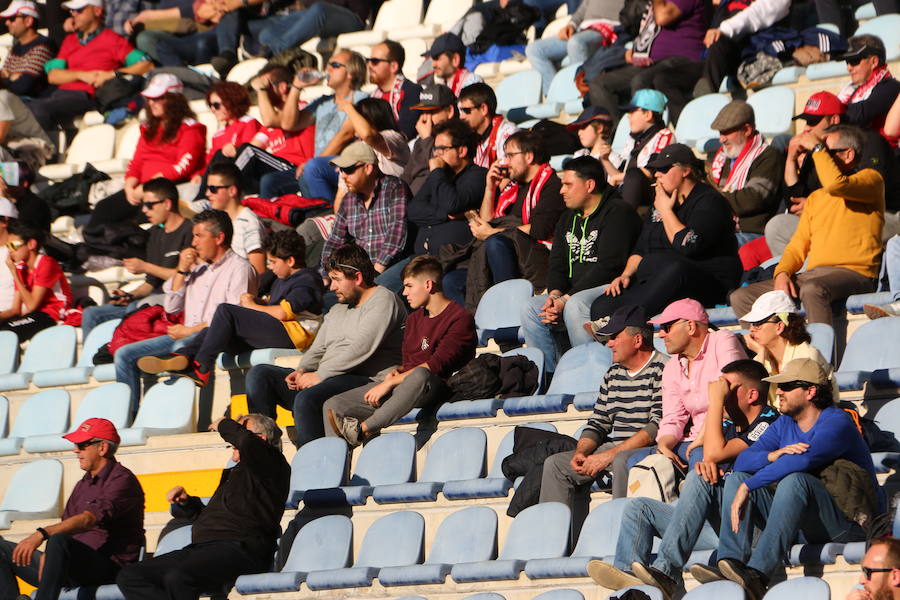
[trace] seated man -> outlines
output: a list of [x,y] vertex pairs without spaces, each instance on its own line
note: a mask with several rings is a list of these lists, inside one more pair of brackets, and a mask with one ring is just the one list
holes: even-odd
[[46,88],[47,83],[44,65],[55,55],[55,46],[50,39],[37,33],[38,9],[35,3],[30,0],[15,0],[0,14],[0,18],[5,21],[8,31],[15,40],[0,72],[0,85],[16,96],[35,96]]
[[[765,379],[778,385],[779,410],[782,414],[754,445],[739,455],[734,465],[734,473],[726,480],[722,503],[723,515],[717,552],[718,568],[696,564],[690,571],[700,583],[727,578],[743,586],[750,600],[761,600],[769,581],[782,564],[799,533],[808,544],[841,543],[865,540],[867,534],[856,521],[871,519],[885,510],[885,502],[877,481],[869,449],[852,418],[834,404],[828,377],[819,364],[810,359],[797,359],[787,364],[778,375]],[[823,468],[833,471],[838,481],[848,482],[849,488],[834,489],[833,485],[826,486],[819,474]],[[854,507],[852,516],[847,516],[836,503],[834,493]],[[763,529],[754,548],[750,548],[755,528]]]
[[218,306],[208,327],[192,337],[174,353],[158,356],[145,356],[138,359],[137,365],[144,373],[157,374],[165,372],[190,378],[202,387],[209,383],[218,353],[238,354],[260,348],[295,348],[302,351],[310,345],[317,330],[322,309],[323,284],[321,278],[314,269],[305,268],[305,250],[302,238],[295,231],[288,229],[275,232],[267,239],[264,247],[271,270],[278,279],[272,284],[270,296],[264,303],[249,293],[241,294],[240,306],[224,302]]
[[[63,437],[72,442],[79,467],[86,473],[75,485],[67,502],[60,522],[42,527],[16,544],[0,539],[0,597],[7,599],[20,598],[16,576],[38,589],[35,596],[36,600],[57,600],[64,587],[95,586],[113,583],[121,567],[138,560],[145,542],[144,531],[144,493],[135,475],[114,458],[120,439],[114,425],[106,419],[92,417]],[[43,553],[37,550],[46,540],[47,544]]]
[[432,71],[417,82],[423,87],[437,84],[446,85],[451,90],[454,96],[458,96],[463,88],[474,83],[483,82],[483,78],[465,68],[466,47],[458,36],[450,31],[437,37],[423,56],[431,59]]
[[[722,499],[726,478],[730,474],[735,457],[756,442],[778,416],[777,412],[766,404],[768,384],[763,380],[768,374],[762,365],[752,360],[740,359],[724,366],[720,378],[709,383],[709,406],[702,444],[703,460],[697,463],[681,486],[678,504],[673,506],[648,498],[639,498],[631,501],[624,511],[614,562],[590,561],[588,571],[595,583],[615,590],[631,585],[647,584],[659,588],[666,600],[672,600],[682,586],[682,570],[701,535],[704,522],[709,522],[716,531],[722,521]],[[662,538],[655,560],[650,561],[654,537]]]
[[476,152],[473,156],[474,163],[480,167],[489,168],[496,161],[506,157],[504,148],[506,141],[512,133],[518,130],[517,126],[500,115],[496,113],[497,101],[493,88],[484,83],[475,83],[460,91],[458,98],[458,108],[460,112],[460,118],[468,124],[478,137]]
[[662,412],[662,375],[668,357],[653,348],[653,331],[641,306],[622,306],[596,334],[604,338],[612,353],[612,365],[604,376],[592,415],[582,433],[575,450],[554,455],[545,461],[540,491],[540,502],[562,502],[573,509],[574,538],[588,512],[591,485],[604,471],[612,473],[612,496],[616,498],[626,497],[628,477],[626,462],[633,450],[651,445],[655,439]]
[[179,199],[176,185],[166,178],[157,178],[143,184],[142,212],[151,226],[147,240],[145,258],[127,258],[122,261],[130,273],[145,274],[145,281],[130,293],[117,289],[112,292],[112,298],[108,304],[88,307],[83,311],[82,329],[85,340],[93,328],[104,322],[122,317],[142,304],[163,302],[162,284],[174,275],[181,250],[191,246],[192,232],[192,223],[182,217],[178,208]]
[[401,178],[410,188],[413,195],[417,194],[425,184],[431,171],[430,162],[433,157],[434,138],[433,131],[436,126],[458,116],[456,106],[456,97],[446,85],[435,84],[423,87],[419,103],[410,108],[420,114],[416,124],[417,137],[411,141],[410,156],[404,168]]
[[[890,74],[886,61],[886,52],[883,41],[879,37],[867,34],[851,37],[848,50],[841,59],[846,61],[851,80],[838,94],[838,98],[846,107],[846,123],[871,129],[883,135],[886,115],[900,92],[900,82]],[[891,145],[896,147],[897,139],[886,136]]]
[[412,106],[418,103],[421,86],[405,78],[402,71],[405,58],[405,51],[402,45],[392,40],[385,40],[371,49],[371,56],[367,59],[370,82],[376,85],[370,96],[388,101],[400,127],[400,131],[409,139],[415,138],[415,125],[418,115],[411,110]]
[[446,384],[447,378],[474,358],[477,341],[473,316],[458,304],[448,299],[441,291],[442,269],[440,263],[432,256],[422,255],[412,259],[403,269],[403,294],[413,311],[406,320],[403,337],[401,366],[389,372],[382,381],[370,383],[332,397],[324,405],[326,435],[342,436],[351,447],[358,446],[379,433],[416,407],[435,409],[452,394]]
[[72,0],[62,6],[71,13],[75,31],[65,38],[57,55],[44,65],[49,83],[57,87],[26,103],[43,129],[49,131],[59,126],[68,126],[72,119],[98,107],[96,99],[96,90],[118,74],[140,76],[149,72],[153,65],[149,58],[142,52],[134,49],[128,41],[103,25],[103,0]]
[[606,177],[600,162],[588,155],[568,160],[563,166],[561,192],[567,209],[559,219],[553,237],[556,241],[551,248],[547,281],[548,294],[535,297],[523,306],[521,316],[523,333],[528,346],[539,348],[544,356],[546,373],[554,373],[559,356],[569,347],[593,341],[583,328],[591,303],[622,267],[640,232],[640,220],[634,210],[614,195],[614,190],[606,183]]
[[241,202],[242,196],[240,172],[236,166],[225,163],[219,163],[210,167],[207,172],[206,196],[210,208],[226,212],[232,221],[234,235],[232,241],[231,248],[236,254],[250,263],[259,276],[265,271],[265,255],[262,247],[265,230],[259,218],[249,207],[243,206]]
[[6,89],[0,89],[0,158],[5,161],[23,160],[35,174],[56,152],[56,148],[50,138],[35,118],[33,114],[19,96]]
[[363,249],[356,244],[347,244],[335,250],[326,267],[338,304],[332,307],[326,315],[313,342],[301,359],[297,370],[268,365],[255,365],[246,376],[247,404],[251,411],[274,416],[276,404],[293,411],[296,437],[293,441],[299,447],[308,442],[324,436],[322,407],[327,400],[336,395],[383,378],[401,362],[402,331],[407,313],[397,295],[375,284],[375,268]]
[[[758,295],[778,288],[803,302],[809,323],[833,323],[832,302],[857,294],[874,291],[882,246],[881,237],[884,220],[884,180],[878,172],[870,168],[858,169],[865,138],[859,128],[841,125],[827,129],[822,136],[811,131],[801,134],[798,143],[811,154],[822,187],[808,195],[797,229],[775,269],[774,280],[754,283],[736,290],[730,296],[731,304],[737,315],[747,314]],[[806,261],[806,271],[799,272]]]
[[860,561],[862,571],[858,584],[847,595],[845,600],[869,600],[875,598],[896,599],[900,594],[900,587],[897,583],[895,573],[900,567],[900,540],[889,536],[885,536],[872,541],[865,555]]
[[219,592],[242,574],[265,572],[270,566],[280,529],[280,522],[290,487],[290,467],[282,453],[281,430],[271,418],[256,413],[233,419],[222,417],[210,425],[232,449],[231,460],[235,465],[223,471],[218,487],[207,504],[179,486],[169,491],[167,499],[183,514],[197,515],[192,525],[190,545],[162,556],[147,559],[121,570],[115,580],[127,600],[138,600],[161,597],[195,599],[212,591]]

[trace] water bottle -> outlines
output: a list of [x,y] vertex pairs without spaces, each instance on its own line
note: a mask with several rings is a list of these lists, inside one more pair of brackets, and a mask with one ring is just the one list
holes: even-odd
[[298,76],[300,80],[304,83],[314,84],[318,82],[325,78],[325,73],[321,71],[317,70],[310,69],[301,71]]

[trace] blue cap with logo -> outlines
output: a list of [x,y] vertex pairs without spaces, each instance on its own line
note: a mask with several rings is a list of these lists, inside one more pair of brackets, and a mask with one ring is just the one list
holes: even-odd
[[650,89],[641,89],[636,91],[630,102],[626,109],[629,112],[638,108],[658,113],[663,113],[667,103],[667,97],[659,91]]

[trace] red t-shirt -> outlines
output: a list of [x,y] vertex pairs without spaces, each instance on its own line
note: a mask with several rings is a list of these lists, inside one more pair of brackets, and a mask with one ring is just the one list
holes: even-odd
[[299,166],[315,156],[314,144],[315,140],[315,126],[311,125],[297,132],[287,132],[280,128],[262,128],[258,136],[264,136],[266,141],[265,150],[271,154],[289,161],[293,164]]
[[254,118],[247,114],[214,133],[211,141],[211,145],[206,157],[206,163],[209,164],[216,152],[229,143],[239,148],[242,144],[251,142],[255,135],[262,129],[262,125]]
[[[64,40],[56,58],[66,61],[65,69],[80,71],[100,70],[112,71],[123,67],[128,55],[135,49],[127,40],[110,29],[104,28],[87,43],[82,45],[76,33],[69,34]],[[76,81],[58,85],[60,89],[69,90],[84,91],[92,95],[96,92],[94,87],[82,81]]]
[[65,313],[72,305],[72,295],[69,283],[60,265],[55,259],[40,253],[37,258],[33,269],[29,269],[25,263],[17,263],[17,267],[27,290],[32,291],[37,286],[45,287],[49,290],[42,303],[34,312],[42,312],[47,314],[57,321],[61,321],[65,317]]
[[202,172],[204,167],[206,139],[206,126],[192,119],[186,119],[181,125],[174,139],[169,142],[161,142],[162,126],[158,130],[154,140],[148,137],[146,128],[142,126],[142,132],[135,152],[126,172],[126,177],[136,177],[140,183],[144,183],[160,172],[164,177],[176,182],[188,181],[195,173]]

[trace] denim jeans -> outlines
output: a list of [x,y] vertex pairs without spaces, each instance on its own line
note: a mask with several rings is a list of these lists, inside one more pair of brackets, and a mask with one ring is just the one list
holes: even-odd
[[540,17],[534,24],[536,31],[536,35],[540,37],[544,29],[550,21],[554,20],[557,9],[562,5],[566,3],[568,10],[568,14],[571,15],[575,13],[580,3],[580,0],[524,0],[524,4],[536,8],[540,11]]
[[887,273],[890,291],[894,294],[894,299],[900,299],[900,236],[894,236],[887,241],[885,248],[883,262]]
[[160,356],[176,350],[191,340],[196,333],[176,341],[167,335],[155,337],[125,345],[116,350],[114,357],[116,376],[116,381],[127,384],[131,390],[130,398],[132,418],[137,413],[141,397],[141,374],[136,365],[137,359],[144,356]]
[[181,66],[207,63],[215,56],[217,47],[215,28],[205,31],[181,37],[174,36],[157,39],[155,48],[158,61],[163,66]]
[[555,36],[551,38],[537,40],[527,45],[525,52],[535,70],[541,74],[543,95],[547,96],[551,82],[557,71],[557,65],[568,55],[572,63],[582,63],[586,60],[601,46],[602,36],[594,30],[584,30],[574,34],[567,40],[561,40]]
[[353,11],[331,3],[319,2],[306,9],[293,11],[285,15],[277,15],[266,19],[266,26],[259,32],[258,40],[276,54],[291,47],[298,46],[315,37],[326,38],[363,29],[364,25]]
[[736,232],[735,234],[737,241],[739,247],[746,243],[754,240],[762,236],[762,234],[745,232]]
[[442,284],[445,296],[464,307],[465,305],[466,285],[468,269],[454,269],[447,272],[443,277]]
[[214,35],[219,54],[229,51],[236,52],[242,34],[247,33],[252,39],[259,40],[260,32],[268,25],[270,18],[260,18],[253,8],[243,8],[226,13],[215,27],[210,30]]
[[294,170],[286,170],[284,171],[275,171],[267,173],[260,178],[259,185],[259,193],[260,197],[268,199],[275,198],[288,194],[299,192],[299,184]]
[[338,183],[338,171],[330,162],[335,156],[320,156],[311,159],[306,163],[303,174],[299,182],[300,193],[305,197],[324,199],[329,202],[333,202],[336,194]]
[[88,307],[84,310],[82,317],[82,324],[83,340],[87,339],[92,329],[98,325],[105,322],[123,317],[128,312],[136,307],[136,301],[134,301],[126,306],[120,306],[112,304],[107,304]]
[[377,275],[375,279],[376,284],[384,287],[397,294],[401,294],[403,289],[402,271],[412,258],[408,257],[400,260],[389,267],[383,272]]
[[487,261],[490,272],[492,285],[519,277],[518,259],[513,241],[507,236],[498,233],[487,238],[484,242]]

